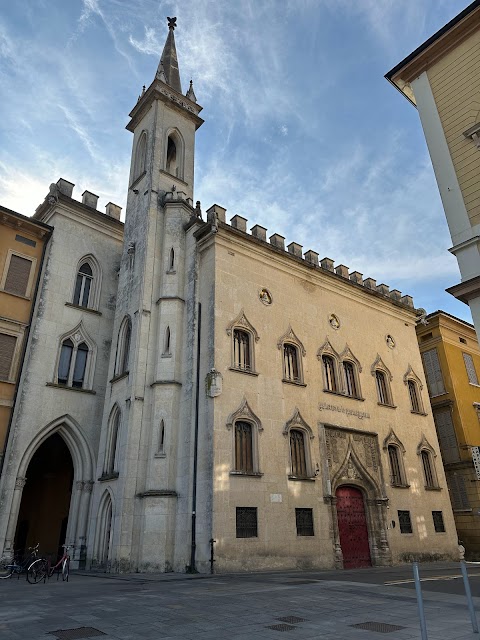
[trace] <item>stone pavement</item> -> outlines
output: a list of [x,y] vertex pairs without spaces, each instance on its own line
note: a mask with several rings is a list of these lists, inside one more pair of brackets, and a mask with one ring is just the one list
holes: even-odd
[[[58,638],[97,638],[101,640],[173,639],[218,640],[275,639],[279,638],[337,640],[349,639],[370,640],[385,638],[400,640],[421,638],[414,590],[395,585],[384,585],[396,568],[341,572],[285,572],[206,576],[190,576],[175,574],[155,574],[115,575],[75,573],[67,584],[52,578],[47,584],[29,585],[23,577],[0,581],[0,640],[54,640]],[[426,582],[422,584],[429,640],[459,640],[479,638],[472,630],[464,596],[430,591]],[[378,628],[362,629],[351,625],[380,622]],[[64,632],[70,629],[83,629],[76,634]],[[475,598],[475,605],[480,613],[480,598]],[[432,572],[442,574],[441,567]],[[395,625],[396,630],[382,625]]]

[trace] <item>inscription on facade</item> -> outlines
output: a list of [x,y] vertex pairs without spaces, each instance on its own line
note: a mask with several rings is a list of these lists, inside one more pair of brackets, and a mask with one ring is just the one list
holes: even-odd
[[321,402],[323,403],[319,403],[319,407],[318,407],[320,411],[325,410],[329,410],[338,412],[343,413],[347,415],[352,415],[358,417],[359,419],[370,418],[370,414],[369,413],[356,410],[352,409],[347,409],[343,407]]

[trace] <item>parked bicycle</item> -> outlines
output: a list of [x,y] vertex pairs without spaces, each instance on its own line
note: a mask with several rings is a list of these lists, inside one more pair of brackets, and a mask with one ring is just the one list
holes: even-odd
[[46,575],[46,560],[38,557],[39,542],[35,546],[28,549],[29,553],[22,560],[18,551],[14,552],[13,556],[5,557],[0,560],[0,579],[10,578],[16,573],[19,579],[21,573],[26,573],[26,578],[29,583],[34,584],[44,580]]
[[40,558],[34,562],[31,569],[43,577],[45,583],[47,577],[49,578],[53,576],[56,571],[58,580],[61,573],[62,577],[62,581],[69,581],[69,573],[70,557],[68,553],[70,546],[62,545],[64,551],[62,556],[54,566],[51,565],[50,559]]

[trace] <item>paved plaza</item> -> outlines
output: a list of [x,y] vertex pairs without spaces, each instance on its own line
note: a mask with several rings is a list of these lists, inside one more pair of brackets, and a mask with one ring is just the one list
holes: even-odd
[[[386,638],[393,640],[421,638],[411,566],[350,571],[265,573],[207,576],[192,576],[173,574],[154,574],[115,575],[75,573],[67,584],[52,578],[47,584],[29,585],[23,577],[0,581],[0,640],[54,640],[58,638],[97,638],[101,640],[171,639],[220,640],[275,639],[279,638],[337,640],[347,639],[372,640]],[[480,637],[472,632],[458,564],[421,565],[422,584],[429,640],[460,640]],[[480,566],[470,565],[469,570],[476,608],[480,611]]]

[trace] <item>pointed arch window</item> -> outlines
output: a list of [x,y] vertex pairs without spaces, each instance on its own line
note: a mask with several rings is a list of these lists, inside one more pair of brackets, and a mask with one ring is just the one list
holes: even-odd
[[61,339],[54,383],[63,386],[81,389],[90,389],[92,382],[94,350],[94,344],[86,335],[80,325],[76,330]]
[[100,288],[100,268],[98,262],[91,256],[81,258],[81,260],[77,268],[77,272],[72,300],[72,304],[83,308],[96,310],[98,307]]
[[255,368],[255,352],[254,345],[260,339],[255,329],[248,320],[242,310],[235,320],[228,325],[227,330],[227,335],[231,336],[231,369],[256,375]]
[[117,405],[115,405],[110,414],[108,425],[103,472],[101,479],[116,477],[118,477],[118,449],[119,433],[121,421],[121,412]]
[[295,334],[290,325],[287,331],[277,342],[277,347],[282,351],[283,357],[283,377],[282,381],[297,384],[304,386],[302,359],[306,354],[304,346]]
[[226,427],[233,430],[233,467],[231,473],[233,475],[246,475],[261,476],[259,461],[258,437],[263,428],[259,419],[253,412],[244,398],[239,408],[229,416]]
[[180,133],[176,128],[168,133],[166,142],[165,165],[165,171],[171,175],[183,180],[184,152],[184,144],[183,139]]
[[345,392],[347,396],[354,397],[359,397],[356,380],[355,371],[353,363],[344,360],[343,364],[343,368],[345,387]]
[[386,451],[388,458],[390,473],[390,485],[397,487],[407,487],[409,486],[406,479],[404,460],[405,449],[402,443],[397,437],[392,428],[384,441],[383,446],[384,451]]
[[378,404],[394,408],[392,393],[390,384],[393,379],[393,377],[379,355],[377,357],[371,368],[372,375],[375,379],[376,388],[377,390]]
[[129,362],[131,341],[132,325],[130,316],[126,316],[121,323],[117,340],[117,350],[115,368],[115,376],[120,376],[129,372]]
[[310,441],[313,437],[313,433],[309,425],[305,422],[297,408],[296,408],[292,417],[286,424],[283,431],[284,436],[288,437],[289,447],[290,468],[289,479],[296,480],[304,480],[314,478],[313,466],[311,458]]
[[417,453],[420,457],[425,483],[425,489],[430,490],[436,490],[440,489],[436,472],[435,463],[434,458],[435,460],[436,455],[435,451],[423,434],[422,440],[417,448]]
[[165,424],[163,418],[160,422],[159,429],[158,450],[159,455],[160,454],[164,454],[165,452]]
[[139,178],[145,173],[146,163],[147,132],[143,130],[137,143],[135,155],[134,170],[133,181],[135,181]]
[[323,371],[325,386],[325,390],[331,391],[337,393],[339,390],[336,372],[336,364],[332,356],[328,355],[323,355],[322,358],[323,367]]
[[411,412],[423,415],[425,415],[421,394],[423,387],[421,380],[415,373],[409,364],[407,371],[404,376],[404,383],[407,387],[410,401]]

